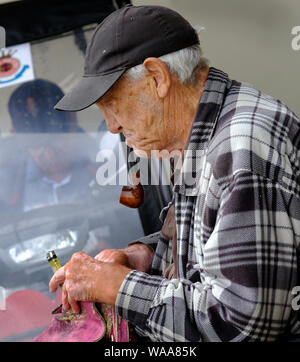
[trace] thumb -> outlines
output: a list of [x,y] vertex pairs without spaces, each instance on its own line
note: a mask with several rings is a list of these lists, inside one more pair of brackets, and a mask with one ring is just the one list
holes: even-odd
[[61,268],[57,270],[51,279],[49,283],[49,291],[52,293],[56,291],[58,287],[58,286],[63,284],[65,280],[65,276],[64,267],[61,267]]

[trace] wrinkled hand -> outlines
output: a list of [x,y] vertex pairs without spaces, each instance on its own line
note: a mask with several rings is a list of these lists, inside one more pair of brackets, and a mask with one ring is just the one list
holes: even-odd
[[135,243],[124,249],[107,249],[102,251],[96,255],[95,259],[103,262],[116,263],[129,267],[129,268],[144,272],[147,272],[152,263],[154,251],[144,244],[140,243]]
[[80,309],[78,302],[82,301],[99,302],[114,305],[118,292],[123,281],[131,269],[124,265],[113,263],[105,263],[93,258],[82,252],[79,252],[74,254],[68,263],[56,272],[50,281],[49,286],[50,292],[55,292],[60,284],[63,284],[62,291],[62,303],[65,310],[72,308],[74,312],[79,313]]
[[126,254],[123,250],[119,249],[104,249],[106,250],[102,250],[99,254],[98,253],[95,257],[96,260],[108,263],[115,263],[127,266],[130,267],[128,258]]

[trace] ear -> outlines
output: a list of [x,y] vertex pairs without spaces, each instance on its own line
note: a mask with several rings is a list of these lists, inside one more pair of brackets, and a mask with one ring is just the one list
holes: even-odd
[[171,86],[172,78],[169,70],[165,63],[159,59],[157,58],[151,57],[149,58],[148,58],[144,61],[143,66],[147,69],[148,73],[148,78],[149,76],[153,79],[154,85],[154,89],[156,92],[159,98],[165,98],[169,92]]

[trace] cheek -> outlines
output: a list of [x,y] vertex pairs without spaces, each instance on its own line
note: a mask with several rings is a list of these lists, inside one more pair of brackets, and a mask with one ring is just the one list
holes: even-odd
[[116,116],[114,117],[118,117],[121,113],[118,105],[113,108],[113,114]]
[[116,111],[115,107],[107,106],[105,107],[103,107],[102,111],[104,116],[107,118],[115,118],[116,112]]
[[124,103],[122,102],[118,102],[118,103],[111,107],[106,111],[108,117],[112,118],[110,119],[117,121],[121,126],[126,128],[127,124],[135,117],[133,117],[135,113],[135,107],[131,106],[129,102]]

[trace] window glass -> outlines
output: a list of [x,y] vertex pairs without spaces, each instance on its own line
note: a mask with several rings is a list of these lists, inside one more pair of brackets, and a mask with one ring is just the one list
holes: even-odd
[[[129,242],[142,236],[143,230],[137,210],[127,208],[119,204],[121,186],[113,185],[116,176],[126,180],[126,164],[119,136],[108,133],[101,111],[95,106],[78,113],[54,111],[53,106],[82,77],[83,57],[86,45],[91,36],[94,26],[88,26],[82,31],[73,32],[50,39],[7,49],[0,56],[0,186],[0,340],[29,340],[40,332],[49,322],[52,310],[57,306],[55,296],[48,293],[48,283],[52,273],[45,257],[48,250],[55,250],[61,263],[65,263],[74,252],[82,250],[92,256],[107,248],[122,248]],[[99,185],[97,176],[100,168],[111,156],[116,164],[115,170],[107,169],[106,185]]]

